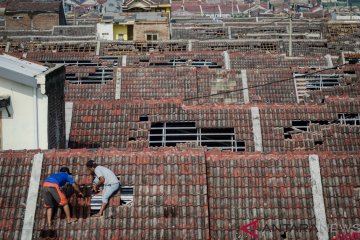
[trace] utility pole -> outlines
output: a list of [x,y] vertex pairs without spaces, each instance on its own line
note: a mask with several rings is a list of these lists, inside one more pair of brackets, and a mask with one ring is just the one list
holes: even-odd
[[292,27],[292,15],[290,12],[289,23],[289,57],[292,57],[292,30],[293,32]]

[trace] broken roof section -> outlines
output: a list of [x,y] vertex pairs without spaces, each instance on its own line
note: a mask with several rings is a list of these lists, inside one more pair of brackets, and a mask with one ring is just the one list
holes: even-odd
[[[202,137],[199,129],[231,129],[233,134],[229,134],[236,141],[227,147],[236,147],[235,143],[245,146],[243,150],[247,152],[254,152],[256,143],[261,143],[264,152],[308,150],[327,151],[359,151],[360,107],[358,98],[327,98],[324,103],[318,104],[314,103],[301,105],[289,104],[257,104],[235,105],[220,104],[212,105],[185,105],[181,99],[143,100],[82,101],[74,102],[69,147],[74,148],[80,148],[115,147],[123,149],[143,149],[158,146],[152,143],[152,137],[161,136],[161,145],[171,146],[185,142],[200,144],[198,137]],[[174,125],[185,122],[191,124],[192,130],[186,130],[192,136],[191,140],[183,138],[172,138],[171,132],[154,136],[156,130],[165,129],[164,123],[170,123]],[[258,129],[262,137],[259,142],[255,136],[252,108],[259,108],[259,124]],[[214,147],[223,148],[219,145],[211,145]],[[170,138],[169,142],[162,140]]]
[[[357,205],[360,188],[360,178],[357,170],[360,166],[359,152],[348,153],[318,152],[316,156],[312,152],[274,153],[265,155],[257,153],[246,154],[230,153],[215,151],[205,152],[200,148],[196,149],[181,146],[174,148],[164,148],[139,152],[121,151],[113,149],[44,151],[41,169],[41,183],[49,175],[58,171],[63,165],[70,168],[76,181],[80,184],[85,198],[70,197],[71,215],[79,220],[71,225],[66,224],[63,214],[58,210],[54,219],[55,239],[83,238],[94,239],[136,239],[153,237],[155,239],[233,239],[240,235],[249,236],[241,227],[257,221],[257,232],[260,239],[281,239],[285,230],[288,239],[324,239],[319,232],[329,235],[328,240],[342,232],[340,227],[327,232],[331,224],[352,226],[360,217]],[[27,200],[29,182],[31,177],[32,158],[36,153],[7,151],[0,153],[0,170],[4,179],[0,188],[2,198],[0,202],[2,218],[0,226],[0,239],[16,239],[21,237],[22,224],[25,210],[36,198]],[[91,193],[86,186],[91,185],[91,178],[86,171],[86,162],[91,158],[101,165],[110,168],[119,178],[123,186],[133,186],[133,204],[122,206],[118,194],[111,198],[104,218],[91,218],[90,203]],[[37,196],[33,230],[33,239],[45,238],[49,237],[45,231],[46,215],[42,205],[42,187]],[[319,214],[317,202],[323,207],[323,215]],[[66,193],[71,195],[71,189]],[[321,195],[315,190],[321,190]]]

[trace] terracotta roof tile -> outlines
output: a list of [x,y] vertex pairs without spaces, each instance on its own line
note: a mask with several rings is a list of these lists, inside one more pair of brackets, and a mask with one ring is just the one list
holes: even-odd
[[56,12],[56,13],[60,11],[61,1],[49,2],[37,2],[13,1],[8,4],[6,8],[6,12],[24,12],[22,11],[29,12]]
[[32,160],[37,151],[6,151],[0,153],[0,219],[0,239],[19,239],[21,235],[25,211],[27,196],[31,173]]
[[[81,219],[70,226],[64,224],[63,216],[59,212],[55,222],[59,239],[70,238],[77,236],[101,239],[108,238],[142,238],[152,236],[158,239],[173,237],[174,238],[209,238],[206,181],[205,157],[203,151],[199,150],[181,151],[168,149],[167,151],[151,151],[135,152],[112,150],[99,150],[95,152],[86,150],[56,151],[50,151],[45,154],[42,175],[42,180],[48,175],[59,170],[62,165],[69,166],[79,184],[90,184],[91,180],[88,175],[85,165],[88,159],[93,159],[98,163],[113,170],[120,179],[123,186],[134,186],[134,201],[132,207],[120,206],[120,198],[116,195],[111,200],[104,219],[90,217],[90,198],[80,199],[72,198],[70,202],[73,216]],[[35,238],[39,237],[45,226],[45,215],[42,208],[37,208],[37,220],[34,227],[34,234]],[[42,200],[37,203],[41,206]]]
[[[86,198],[82,199],[71,196],[71,188],[65,191],[70,197],[72,216],[78,218],[77,222],[70,225],[66,224],[63,213],[57,211],[54,223],[55,232],[51,232],[59,239],[86,238],[106,239],[111,238],[133,239],[153,237],[157,239],[179,238],[204,239],[231,239],[237,236],[247,236],[240,228],[256,220],[260,239],[280,239],[281,231],[263,231],[266,225],[280,227],[280,224],[298,224],[316,225],[309,158],[309,154],[318,154],[319,159],[327,224],[352,224],[360,219],[360,212],[356,210],[359,198],[360,178],[357,170],[360,166],[359,152],[303,152],[262,154],[258,153],[233,153],[190,148],[184,146],[176,148],[162,148],[140,151],[120,151],[116,149],[78,150],[45,150],[41,176],[41,183],[50,174],[58,171],[61,166],[69,166],[75,179],[80,185]],[[3,177],[0,202],[1,207],[0,236],[5,239],[20,238],[33,157],[36,152],[14,151],[0,152],[0,172]],[[112,169],[119,178],[123,186],[134,186],[134,201],[132,206],[120,206],[120,196],[116,195],[111,199],[103,219],[90,217],[90,190],[85,186],[91,183],[85,164],[90,159],[94,159],[97,163]],[[36,211],[33,238],[46,238],[45,233],[46,215],[42,203],[40,188]],[[318,239],[316,231],[313,227],[310,231],[297,231],[293,229],[286,232],[289,239]],[[341,228],[337,230],[333,235],[341,233]]]

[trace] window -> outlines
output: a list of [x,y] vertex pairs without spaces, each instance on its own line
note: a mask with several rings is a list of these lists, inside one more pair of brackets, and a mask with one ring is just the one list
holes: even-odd
[[308,91],[311,91],[327,89],[339,86],[344,75],[340,74],[324,74],[310,75],[298,74],[294,74],[294,78],[296,89],[298,103],[304,100],[304,97]]
[[146,40],[149,41],[157,41],[158,39],[158,34],[151,33],[147,33],[149,34],[146,34]]
[[22,16],[13,16],[14,21],[15,20],[19,20],[25,18]]
[[308,132],[310,124],[313,124],[326,125],[330,124],[330,121],[324,120],[315,121],[301,120],[293,120],[292,122],[292,126],[290,127],[285,127],[284,130],[284,138],[286,139],[290,139],[292,138],[291,133],[294,132]]
[[118,34],[118,40],[122,40],[120,41],[124,40],[124,34]]
[[197,128],[195,122],[178,122],[176,123],[154,123],[152,124],[149,136],[149,141],[150,147],[172,146],[176,146],[177,143],[194,143],[198,146],[205,146],[209,148],[219,148],[224,150],[239,151],[245,151],[245,141],[236,141],[234,130],[233,128]]
[[325,88],[329,88],[337,86],[340,84],[339,79],[344,76],[337,74],[324,74],[312,75],[304,76],[301,74],[295,74],[295,75],[296,82],[299,88],[299,85],[303,86],[308,90],[321,90]]
[[149,120],[148,115],[143,115],[142,116],[141,115],[139,119],[141,122],[148,121]]
[[350,125],[354,125],[359,126],[360,124],[360,114],[358,113],[341,113],[343,114],[338,114],[338,119],[339,117],[340,124]]
[[[134,187],[132,186],[121,186],[120,191],[120,195],[121,199],[119,205],[122,206],[127,205],[131,205],[133,201],[134,195]],[[91,215],[95,214],[100,211],[100,210],[102,203],[102,196],[100,195],[95,195],[91,197],[91,203],[90,201],[91,207]],[[119,194],[119,191],[114,194]]]

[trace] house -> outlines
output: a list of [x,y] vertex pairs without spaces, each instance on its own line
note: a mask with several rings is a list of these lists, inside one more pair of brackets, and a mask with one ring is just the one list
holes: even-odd
[[171,9],[171,5],[170,0],[125,0],[122,6],[124,12],[165,12],[170,13]]
[[53,26],[62,25],[66,25],[65,15],[64,14],[63,5],[61,1],[49,2],[45,2],[11,1],[7,6],[5,12],[5,30],[51,30]]
[[170,38],[168,17],[162,13],[150,12],[144,12],[140,13],[124,13],[120,14],[116,13],[108,13],[103,16],[102,22],[97,24],[97,35],[99,39],[110,40],[128,41],[132,40],[139,41],[160,41],[169,40]]
[[57,65],[52,68],[36,63],[23,60],[19,58],[4,54],[0,56],[0,135],[1,140],[0,149],[37,149],[60,148],[64,147],[65,138],[64,117],[64,88],[65,70],[63,66]]

